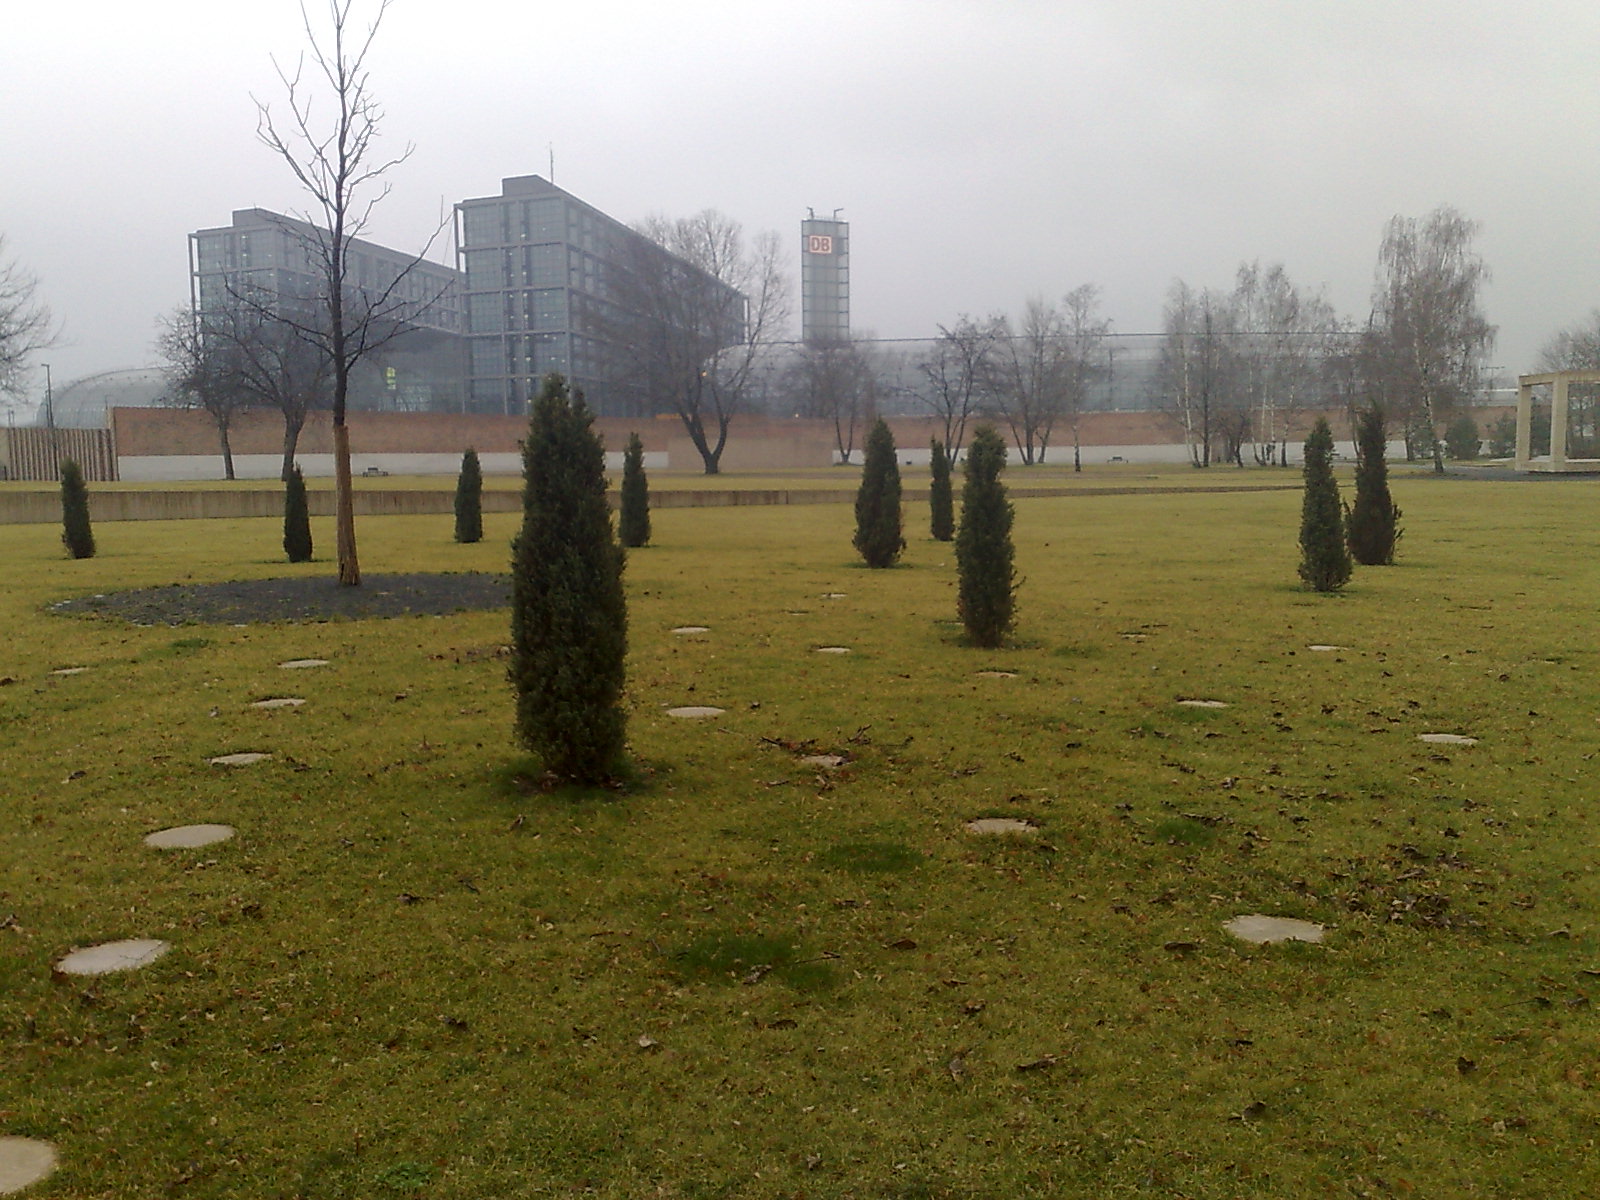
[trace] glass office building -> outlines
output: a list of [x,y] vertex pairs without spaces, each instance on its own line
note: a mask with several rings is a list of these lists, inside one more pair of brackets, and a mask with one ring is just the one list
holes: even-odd
[[[460,410],[464,400],[461,280],[456,269],[360,239],[351,239],[347,259],[349,295],[356,308],[375,303],[398,320],[401,329],[365,358],[352,381],[351,407],[401,411]],[[197,231],[189,237],[192,302],[197,313],[220,312],[247,295],[274,311],[303,317],[315,311],[326,287],[320,252],[327,235],[306,222],[256,207],[234,212],[229,226]]]
[[[538,175],[504,178],[501,195],[466,200],[456,205],[456,237],[465,290],[468,408],[476,412],[521,414],[547,372],[559,372],[584,393],[591,411],[601,416],[648,416],[671,409],[670,399],[654,395],[646,374],[624,348],[640,320],[628,297],[639,294],[627,284],[630,265],[662,253],[649,240]],[[680,261],[683,274],[739,299],[739,293]]]

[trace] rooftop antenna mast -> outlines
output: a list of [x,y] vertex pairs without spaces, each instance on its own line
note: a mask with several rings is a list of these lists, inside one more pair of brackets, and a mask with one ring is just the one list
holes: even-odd
[[554,185],[554,157],[553,142],[548,144],[549,168],[549,182]]

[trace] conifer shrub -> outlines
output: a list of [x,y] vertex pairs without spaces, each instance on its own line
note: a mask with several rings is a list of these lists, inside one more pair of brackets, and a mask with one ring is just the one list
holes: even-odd
[[651,535],[648,482],[643,463],[644,449],[639,435],[634,431],[630,436],[625,452],[620,500],[619,531],[622,546],[629,548],[643,547],[649,542]]
[[285,499],[283,545],[288,561],[294,563],[311,561],[313,554],[313,543],[310,525],[307,493],[301,470],[297,464],[292,467],[285,485]]
[[624,553],[614,534],[607,502],[604,450],[581,394],[570,395],[564,377],[551,373],[534,403],[524,448],[523,525],[513,544],[510,680],[516,696],[516,735],[554,779],[571,784],[602,784],[614,779],[624,766],[625,717],[620,703],[624,684],[627,615],[622,580]]
[[931,445],[930,524],[931,537],[935,540],[946,542],[953,540],[955,529],[952,482],[949,459],[942,443],[937,439],[933,439]]
[[91,524],[87,486],[81,468],[74,460],[64,460],[61,464],[60,473],[63,526],[62,541],[70,557],[80,559],[94,557],[95,545]]
[[1462,414],[1448,425],[1444,438],[1446,454],[1449,458],[1460,461],[1471,461],[1480,458],[1482,443],[1481,433],[1476,423],[1470,415]]
[[1389,565],[1393,563],[1396,546],[1402,532],[1399,522],[1402,513],[1392,500],[1388,483],[1386,460],[1387,438],[1385,417],[1380,407],[1374,405],[1358,414],[1356,433],[1355,504],[1345,513],[1345,539],[1351,558],[1360,565]]
[[1318,592],[1333,592],[1344,586],[1352,573],[1352,559],[1346,544],[1339,488],[1333,472],[1333,436],[1326,418],[1319,418],[1304,446],[1304,489],[1300,535],[1301,560],[1298,573],[1307,586]]
[[482,540],[483,533],[482,512],[482,477],[480,461],[475,449],[469,448],[464,452],[454,499],[454,538],[456,542],[466,544],[476,543]]
[[862,478],[855,504],[856,528],[853,544],[870,568],[885,568],[893,566],[906,546],[902,531],[901,496],[902,491],[894,440],[885,420],[878,419],[867,438]]
[[1015,624],[1014,594],[1015,586],[1014,549],[1011,536],[1013,510],[1000,477],[1008,456],[1004,441],[992,427],[985,425],[976,431],[967,448],[961,519],[955,541],[959,580],[958,611],[970,640],[979,647],[999,647]]

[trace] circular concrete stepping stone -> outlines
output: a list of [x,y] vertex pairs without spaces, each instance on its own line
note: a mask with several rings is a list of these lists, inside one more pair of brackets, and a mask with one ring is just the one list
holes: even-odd
[[1009,679],[1016,678],[1016,672],[996,670],[983,670],[975,673],[977,678],[1000,679]]
[[707,706],[682,706],[673,708],[667,710],[667,715],[678,718],[695,719],[719,716],[726,712],[722,708]]
[[81,674],[90,670],[90,667],[81,666],[76,667],[70,667],[55,669],[50,673],[57,676],[71,676]]
[[1031,835],[1038,832],[1038,827],[1032,822],[1026,819],[1002,817],[986,817],[967,821],[965,827],[969,832],[988,835],[1005,834]]
[[252,702],[251,707],[259,709],[276,709],[302,706],[305,702],[304,698],[286,697],[277,697]]
[[1297,941],[1319,943],[1324,939],[1324,927],[1315,923],[1297,919],[1267,916],[1261,914],[1240,915],[1224,923],[1223,929],[1241,940],[1258,944],[1269,944],[1287,941]]
[[246,766],[270,759],[273,756],[269,753],[255,752],[241,752],[215,757],[208,760],[210,765],[227,767]]
[[56,963],[55,970],[61,974],[91,976],[142,968],[156,961],[171,948],[168,942],[151,939],[131,939],[102,944],[70,953]]
[[815,649],[815,653],[837,655],[845,655],[852,652],[849,647],[837,646],[822,646]]
[[673,628],[670,632],[676,635],[692,635],[703,634],[709,632],[709,627],[697,625],[687,625]]
[[278,664],[281,669],[306,669],[320,667],[328,665],[329,660],[314,658],[304,658],[285,661]]
[[0,1138],[0,1195],[12,1194],[44,1179],[54,1172],[57,1164],[57,1152],[50,1143],[35,1139],[6,1136]]
[[1307,647],[1308,651],[1317,652],[1335,652],[1347,650],[1349,648],[1343,646],[1330,644],[1312,644]]
[[222,824],[196,824],[157,831],[146,836],[143,843],[151,848],[165,849],[201,847],[232,838],[235,834],[235,828]]
[[1227,702],[1211,699],[1181,699],[1176,702],[1181,706],[1209,709],[1222,709],[1230,706]]
[[829,754],[814,754],[803,756],[798,760],[801,764],[820,768],[835,769],[844,765],[846,761],[843,755]]
[[1419,740],[1427,744],[1447,745],[1472,746],[1477,744],[1478,738],[1451,733],[1424,733],[1417,736]]
[[821,598],[831,600],[837,600],[846,598],[848,594],[840,592],[830,592],[821,594]]

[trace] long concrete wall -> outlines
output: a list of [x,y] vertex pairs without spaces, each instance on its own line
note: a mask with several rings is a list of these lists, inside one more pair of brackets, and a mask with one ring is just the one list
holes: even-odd
[[[90,498],[92,520],[99,521],[282,517],[283,496],[280,489],[245,490],[143,491],[92,492]],[[856,487],[819,489],[688,490],[651,492],[652,509],[838,504],[854,503]],[[1158,490],[1162,494],[1296,490],[1302,486],[1297,480],[1283,483],[1162,487],[1156,490],[1144,485],[1007,487],[1010,499],[1140,494]],[[357,515],[443,515],[453,512],[453,493],[447,490],[361,490],[353,493]],[[0,492],[0,524],[56,523],[61,520],[60,499],[52,492]],[[488,490],[482,496],[483,510],[492,514],[519,510],[522,496],[516,491]],[[308,490],[308,506],[312,516],[333,516],[334,493],[327,489]],[[927,488],[906,488],[902,498],[908,502],[927,501]],[[621,502],[617,492],[607,495],[613,509]]]

